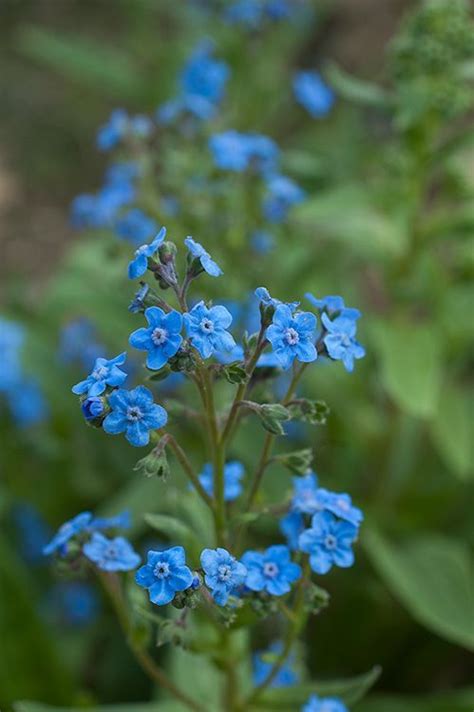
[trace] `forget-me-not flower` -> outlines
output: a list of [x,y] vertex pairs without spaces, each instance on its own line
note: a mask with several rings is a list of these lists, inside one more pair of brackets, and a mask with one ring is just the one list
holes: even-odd
[[292,312],[296,310],[299,306],[300,302],[287,303],[280,300],[271,296],[267,288],[263,287],[256,288],[254,293],[257,298],[264,306],[276,308],[280,305],[284,304],[291,309]]
[[97,358],[93,369],[89,376],[84,380],[78,383],[72,387],[72,392],[77,395],[87,394],[88,397],[101,395],[105,391],[107,386],[116,387],[122,385],[127,378],[127,374],[118,367],[126,361],[126,351],[109,360],[101,357]]
[[49,543],[43,548],[43,552],[45,555],[49,555],[57,551],[63,556],[67,550],[67,543],[75,536],[87,530],[89,525],[92,520],[92,513],[87,511],[79,514],[61,525],[57,532]]
[[267,173],[276,166],[279,151],[274,141],[268,137],[260,134],[250,133],[246,134],[233,130],[229,130],[213,135],[209,140],[209,147],[213,156],[215,164],[221,169],[238,172],[242,172],[251,168],[259,172]]
[[267,194],[264,200],[263,207],[263,212],[266,219],[275,223],[281,222],[285,219],[290,207],[303,201],[305,197],[305,192],[297,183],[287,176],[281,175],[274,175],[269,178],[267,182]]
[[272,323],[266,330],[266,336],[272,345],[274,351],[280,362],[283,369],[289,369],[295,358],[302,362],[311,362],[317,359],[317,351],[314,343],[316,324],[316,318],[311,312],[298,312],[293,315],[291,308],[286,305],[282,304],[277,306],[274,313]]
[[187,61],[181,73],[180,80],[180,84],[185,95],[199,96],[214,104],[221,102],[230,73],[228,65],[224,62],[216,59],[212,56],[213,48],[212,43],[208,42],[203,42],[196,48]]
[[136,349],[148,351],[146,364],[149,369],[157,370],[163,367],[171,357],[175,355],[181,346],[182,340],[181,331],[183,322],[182,315],[176,311],[166,313],[159,307],[153,306],[147,308],[144,313],[149,325],[147,328],[143,327],[136,330],[129,336],[129,343]]
[[360,525],[364,517],[363,513],[360,509],[353,505],[350,495],[343,493],[337,493],[326,491],[325,490],[324,509],[331,512],[340,518],[352,524],[356,527]]
[[327,496],[327,491],[318,487],[317,477],[314,473],[310,473],[302,477],[293,477],[293,496],[291,506],[293,511],[308,514],[313,514],[324,509]]
[[129,528],[131,525],[131,519],[129,510],[125,510],[116,515],[108,517],[95,517],[87,528],[91,530],[123,528]]
[[135,575],[135,580],[138,585],[148,590],[150,601],[157,605],[166,605],[172,601],[176,592],[182,591],[192,586],[194,579],[193,573],[186,564],[184,547],[180,546],[175,546],[162,551],[149,550],[147,557],[147,563],[138,569]]
[[81,409],[84,416],[87,421],[93,420],[99,417],[104,413],[105,407],[104,399],[99,396],[93,396],[85,399],[81,404]]
[[275,545],[269,547],[264,553],[250,550],[244,553],[242,557],[242,562],[247,569],[247,575],[245,581],[246,587],[253,591],[266,591],[272,595],[281,596],[291,591],[291,584],[301,577],[301,566],[291,561],[290,549],[285,545]]
[[287,543],[290,549],[297,550],[299,545],[299,535],[304,531],[305,527],[304,518],[302,513],[297,511],[291,511],[279,520],[279,526],[280,530],[287,539]]
[[293,88],[296,99],[310,114],[314,118],[320,118],[326,115],[331,109],[335,100],[334,93],[331,88],[326,85],[319,74],[313,71],[301,71],[295,74],[293,81]]
[[205,573],[205,583],[212,592],[212,596],[217,604],[223,606],[227,603],[229,596],[244,583],[247,571],[244,565],[233,556],[226,549],[220,548],[215,549],[204,549],[201,554],[200,558],[202,567]]
[[140,138],[145,138],[150,134],[152,127],[151,119],[143,115],[138,115],[130,118],[124,109],[117,109],[112,112],[108,122],[99,129],[97,136],[97,145],[100,150],[107,151],[115,147],[125,136],[130,135]]
[[167,423],[167,413],[163,407],[154,403],[151,390],[141,385],[129,391],[124,389],[115,390],[109,395],[108,400],[111,410],[104,420],[102,426],[105,432],[115,435],[125,432],[126,439],[134,446],[138,447],[148,445],[150,437],[149,431],[161,428]]
[[352,566],[354,562],[354,555],[351,547],[358,535],[358,528],[347,521],[339,520],[331,513],[327,511],[314,513],[310,528],[304,531],[299,538],[299,549],[308,553],[311,569],[318,574],[326,574],[334,565],[344,568]]
[[208,358],[216,351],[229,351],[236,345],[233,336],[227,330],[232,321],[232,317],[229,311],[223,305],[217,305],[210,308],[206,307],[202,300],[193,307],[191,311],[183,315],[184,320],[187,332],[192,344],[197,350],[203,358]]
[[140,208],[133,208],[115,222],[115,231],[118,237],[127,240],[136,245],[141,245],[147,242],[157,231],[158,227],[155,221],[144,213]]
[[317,298],[312,294],[308,292],[304,295],[311,303],[314,306],[321,311],[326,311],[331,317],[339,311],[341,315],[350,319],[357,320],[361,315],[360,311],[354,308],[346,307],[344,300],[341,296],[335,295],[330,295],[320,299]]
[[166,228],[163,226],[150,244],[143,244],[136,250],[134,259],[129,263],[128,270],[128,275],[130,279],[135,279],[146,272],[148,265],[148,259],[152,257],[157,252],[160,245],[164,242],[166,234]]
[[[225,501],[233,501],[241,494],[242,490],[241,480],[244,475],[244,468],[241,462],[235,461],[229,461],[224,466],[224,497]],[[207,494],[212,497],[214,493],[214,483],[213,479],[214,469],[212,463],[206,463],[199,477],[200,482]]]
[[348,709],[344,703],[337,698],[331,697],[326,697],[322,698],[316,695],[311,695],[307,702],[301,707],[301,712],[348,712]]
[[354,359],[362,359],[365,355],[365,349],[355,338],[357,327],[355,319],[345,316],[343,311],[341,315],[332,320],[324,312],[321,317],[322,322],[327,332],[323,339],[329,355],[333,359],[342,361],[346,371],[352,372],[354,368]]
[[187,237],[184,242],[190,253],[194,259],[198,259],[205,272],[211,276],[217,277],[223,274],[222,270],[205,249],[191,237]]
[[111,540],[99,532],[94,532],[90,540],[83,545],[83,554],[100,569],[111,572],[116,571],[128,571],[137,567],[140,562],[140,556],[136,553],[128,540],[123,537],[116,537]]

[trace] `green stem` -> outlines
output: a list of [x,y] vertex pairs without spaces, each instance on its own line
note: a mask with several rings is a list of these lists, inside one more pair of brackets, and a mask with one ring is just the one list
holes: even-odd
[[191,464],[184,451],[176,440],[172,434],[165,433],[164,437],[167,437],[167,442],[172,449],[183,470],[186,474],[194,487],[201,497],[212,511],[214,508],[214,503],[202,486],[200,481],[193,469]]
[[151,679],[172,694],[175,698],[179,700],[188,708],[197,712],[203,712],[203,707],[196,702],[173,683],[166,674],[156,663],[146,650],[134,641],[133,636],[133,631],[130,619],[124,599],[120,582],[116,574],[100,572],[99,578],[104,589],[110,600],[125,635],[130,648],[141,667]]

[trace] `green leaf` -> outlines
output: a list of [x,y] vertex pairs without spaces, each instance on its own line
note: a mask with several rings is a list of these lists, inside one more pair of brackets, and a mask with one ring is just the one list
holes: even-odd
[[401,409],[415,416],[426,418],[435,414],[438,403],[442,370],[442,358],[441,337],[433,326],[418,323],[404,324],[385,321],[373,325],[372,336],[380,361],[382,382],[386,390]]
[[149,513],[144,515],[144,519],[149,526],[166,536],[169,540],[181,545],[195,549],[196,547],[196,535],[190,527],[182,521],[170,515]]
[[367,189],[358,185],[349,184],[319,192],[293,209],[294,218],[313,233],[318,231],[332,240],[340,241],[352,253],[358,254],[365,258],[375,259],[400,257],[407,251],[407,232],[405,222],[401,214],[389,215],[379,208]]
[[417,621],[435,633],[453,642],[470,649],[474,649],[474,622],[472,602],[473,588],[472,565],[467,545],[462,542],[437,535],[419,536],[402,545],[389,542],[378,532],[366,529],[362,540],[374,565],[395,597],[404,605]]
[[158,702],[152,702],[136,704],[110,705],[90,707],[57,707],[30,701],[19,701],[14,704],[14,712],[84,712],[85,708],[89,712],[185,712],[182,704],[170,701],[157,703]]
[[222,368],[222,373],[228,382],[232,384],[240,384],[245,383],[248,379],[247,373],[243,367],[240,362],[237,362]]
[[109,46],[73,36],[60,36],[56,33],[32,25],[22,27],[16,38],[18,50],[30,58],[41,62],[69,79],[73,79],[84,85],[93,87],[103,93],[105,88],[109,94],[116,95],[123,99],[124,95],[133,97],[142,94],[141,73],[133,64],[129,56]]
[[377,695],[371,696],[354,707],[353,712],[467,712],[472,706],[472,701],[474,698],[474,688],[451,691],[447,693],[441,693],[434,695],[424,695],[410,697]]
[[390,94],[379,86],[371,82],[357,78],[344,71],[334,63],[331,63],[325,72],[325,74],[329,82],[336,90],[341,95],[345,98],[356,103],[384,108],[388,108],[392,106],[393,100]]
[[380,676],[381,668],[377,666],[365,674],[356,677],[331,681],[314,681],[286,688],[269,689],[264,692],[254,707],[258,708],[280,710],[286,712],[293,712],[298,707],[304,704],[313,693],[322,696],[334,696],[339,698],[347,704],[352,704],[363,697]]
[[443,390],[438,411],[431,423],[431,434],[436,447],[450,469],[462,480],[466,480],[473,475],[473,451],[472,444],[474,440],[472,412],[470,395],[453,386]]

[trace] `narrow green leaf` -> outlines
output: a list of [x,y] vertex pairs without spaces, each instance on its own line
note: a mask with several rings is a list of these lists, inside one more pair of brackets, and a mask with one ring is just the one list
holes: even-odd
[[440,400],[440,405],[434,418],[431,422],[431,434],[434,442],[445,462],[459,478],[465,480],[473,476],[474,455],[472,443],[474,443],[472,402],[469,394],[452,386],[443,391]]
[[343,70],[334,63],[331,63],[327,69],[325,74],[329,82],[341,96],[356,103],[384,108],[388,108],[392,106],[393,100],[390,94],[385,90],[379,86],[371,82],[357,78]]

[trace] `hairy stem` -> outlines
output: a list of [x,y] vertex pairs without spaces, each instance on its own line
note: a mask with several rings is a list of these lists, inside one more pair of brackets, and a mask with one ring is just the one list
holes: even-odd
[[183,470],[190,480],[196,490],[211,510],[214,510],[214,503],[202,486],[201,483],[184,451],[176,440],[173,435],[166,433],[167,443],[172,449]]

